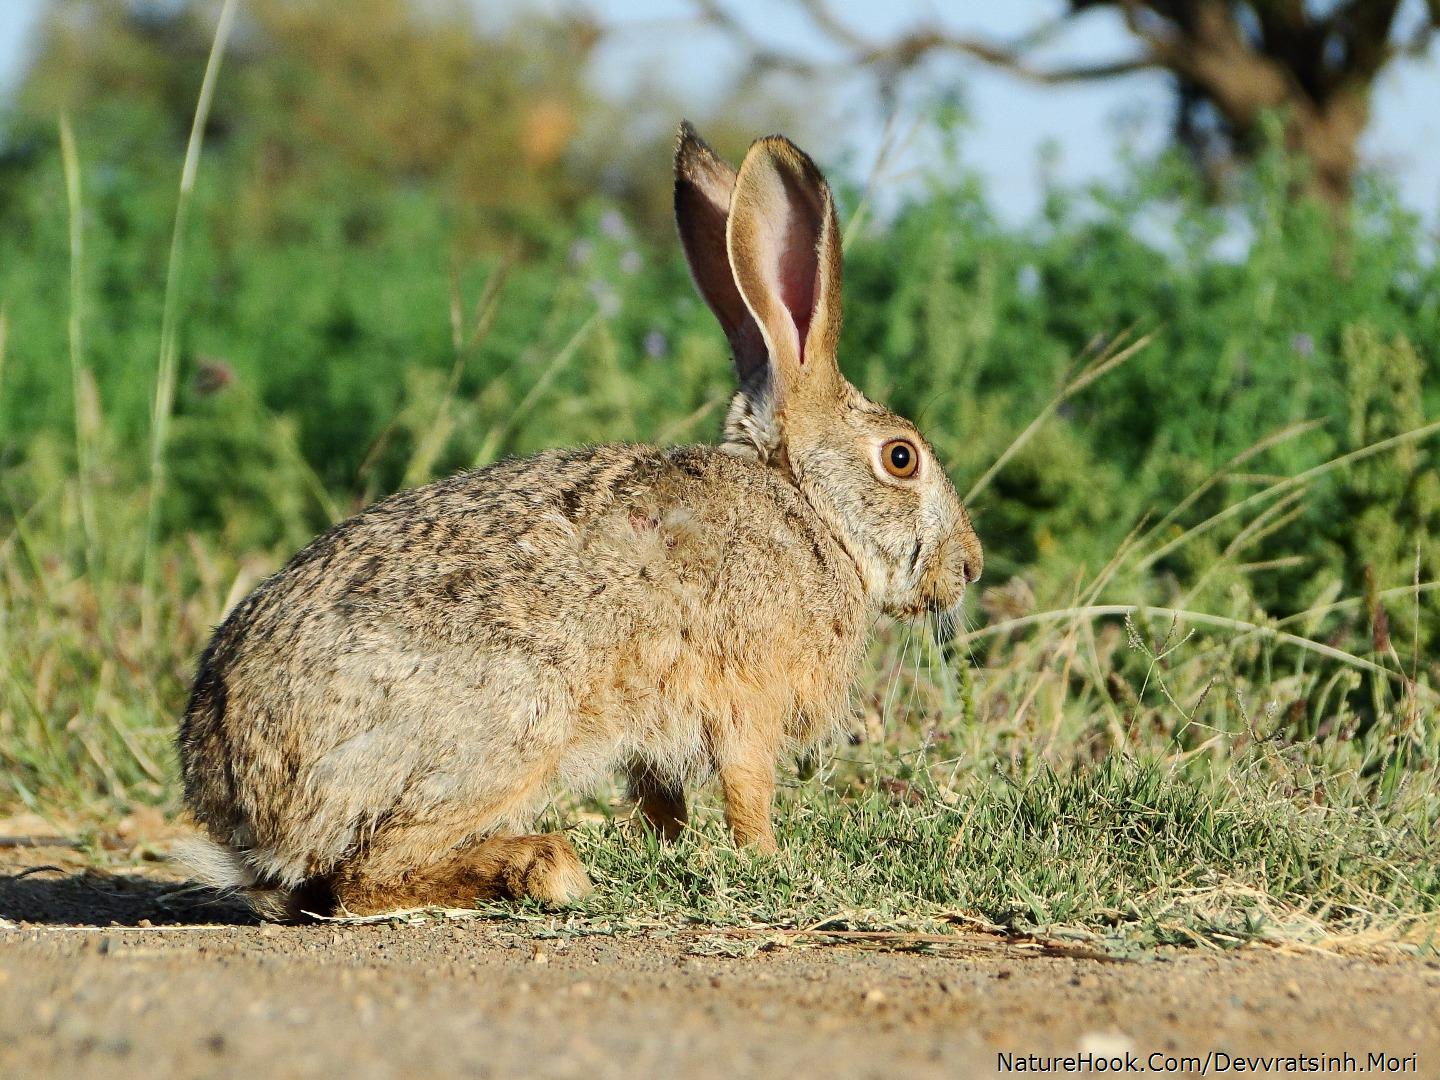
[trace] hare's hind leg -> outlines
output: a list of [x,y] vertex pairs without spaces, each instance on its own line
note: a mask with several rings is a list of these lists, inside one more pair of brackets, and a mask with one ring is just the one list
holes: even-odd
[[457,848],[440,860],[396,874],[382,872],[384,867],[364,858],[341,869],[333,880],[337,912],[359,915],[419,907],[469,907],[479,900],[528,897],[555,904],[568,903],[590,893],[592,885],[573,846],[560,834],[516,836],[495,836]]

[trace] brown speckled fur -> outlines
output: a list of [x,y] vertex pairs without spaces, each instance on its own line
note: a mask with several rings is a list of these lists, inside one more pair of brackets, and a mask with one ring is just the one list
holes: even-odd
[[[902,616],[953,610],[980,569],[980,547],[948,479],[912,425],[861,396],[838,372],[839,245],[830,191],[805,155],[780,138],[757,141],[736,177],[685,127],[677,157],[677,216],[697,283],[730,337],[742,383],[722,447],[609,446],[545,452],[390,496],[318,538],[232,610],[203,656],[179,738],[186,800],[234,872],[209,874],[212,882],[246,888],[266,913],[294,916],[302,899],[357,913],[521,894],[561,903],[589,887],[581,864],[563,837],[523,835],[556,789],[586,789],[623,770],[646,817],[667,838],[685,826],[684,784],[718,773],[735,841],[774,849],[770,813],[777,756],[828,739],[844,725],[870,622],[877,611]],[[913,440],[923,465],[902,482],[880,470],[877,447],[895,435]],[[795,305],[813,296],[807,320]]]

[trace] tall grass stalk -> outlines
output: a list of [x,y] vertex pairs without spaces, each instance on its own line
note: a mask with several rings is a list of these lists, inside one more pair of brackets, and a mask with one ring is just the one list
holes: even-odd
[[892,113],[887,119],[882,134],[881,142],[868,175],[860,198],[842,232],[842,250],[846,250],[868,221],[878,190],[885,181],[892,181],[896,178],[887,172],[888,167],[893,159],[909,150],[923,131],[922,118],[917,115],[911,122],[902,138],[897,136],[898,126],[897,114]]
[[[1217,557],[1204,567],[1176,605],[1180,608],[1188,608],[1216,575],[1234,564],[1241,553],[1299,519],[1306,511],[1306,490],[1301,488],[1286,495],[1264,509],[1244,526]],[[1253,571],[1278,566],[1294,565],[1293,559],[1287,558],[1252,564]]]
[[1318,477],[1374,455],[1402,446],[1421,441],[1440,431],[1440,421],[1436,421],[1360,448],[1317,465],[1279,481],[1234,503],[1178,535],[1140,559],[1136,568],[1141,571],[1147,570],[1164,557],[1193,539],[1207,532],[1252,505],[1303,486]]
[[287,429],[281,424],[281,420],[247,384],[237,381],[230,390],[243,399],[256,416],[263,417],[274,433],[277,448],[292,465],[330,524],[338,523],[344,515],[341,505],[305,456],[293,430]]
[[67,114],[62,114],[58,122],[69,217],[70,292],[68,332],[71,371],[78,498],[81,517],[86,567],[92,573],[97,570],[97,529],[93,493],[93,464],[94,442],[99,430],[98,416],[94,406],[93,381],[85,367],[83,337],[83,286],[84,252],[80,166],[73,131]]
[[565,368],[601,317],[597,311],[586,319],[555,355],[537,380],[504,421],[491,428],[475,457],[474,467],[479,468],[492,462],[505,441],[518,427],[561,371]]
[[1119,367],[1151,343],[1154,335],[1146,335],[1125,346],[1126,334],[1122,333],[1113,340],[1109,348],[1051,398],[1025,429],[1020,432],[964,496],[964,503],[972,503],[1006,465],[1059,409],[1062,404],[1105,375]]
[[432,419],[425,429],[406,468],[402,483],[404,487],[416,486],[431,478],[437,461],[453,431],[451,415],[466,367],[486,339],[498,314],[505,281],[512,263],[507,259],[488,275],[475,309],[474,325],[469,334],[466,333],[458,281],[453,273],[451,285],[452,364],[443,390],[436,403]]
[[[1131,616],[1138,611],[1186,622],[1245,632],[1310,651],[1342,664],[1402,683],[1409,683],[1405,675],[1333,646],[1274,628],[1245,620],[1176,608],[1129,604],[1109,604],[1051,610],[999,621],[966,633],[963,637],[963,644],[1041,624],[1075,618],[1086,620],[1117,616]],[[1427,687],[1419,687],[1431,699],[1440,699],[1440,695]]]
[[[1300,623],[1308,623],[1313,627],[1328,615],[1361,607],[1371,600],[1378,602],[1391,599],[1408,598],[1413,600],[1415,617],[1414,638],[1412,642],[1412,670],[1409,676],[1410,682],[1415,682],[1421,657],[1418,635],[1419,629],[1420,601],[1423,595],[1440,590],[1440,581],[1419,581],[1417,572],[1413,583],[1377,591],[1371,598],[1359,595],[1313,605],[1306,609],[1274,620],[1266,626],[1258,627],[1262,632],[1271,628],[1278,629]],[[1191,659],[1199,660],[1208,658],[1210,653],[1224,651],[1256,635],[1252,631],[1241,631],[1225,642],[1200,651]],[[1397,670],[1403,671],[1403,664],[1395,657]]]
[[1325,421],[1314,419],[1291,423],[1264,436],[1211,472],[1206,479],[1192,489],[1169,510],[1153,523],[1142,538],[1142,542],[1158,535],[1215,486],[1231,475],[1239,467],[1265,451],[1283,444],[1323,426]]
[[149,463],[150,486],[146,516],[142,565],[142,633],[148,641],[154,630],[154,587],[158,561],[157,542],[160,510],[165,484],[165,454],[174,402],[178,365],[178,330],[179,294],[183,276],[183,260],[188,212],[197,175],[204,135],[223,56],[238,6],[238,0],[226,0],[219,15],[192,122],[179,186],[164,294],[159,356],[152,412]]

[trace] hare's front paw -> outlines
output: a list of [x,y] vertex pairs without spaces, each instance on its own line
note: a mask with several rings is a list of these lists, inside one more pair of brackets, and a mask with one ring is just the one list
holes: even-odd
[[726,803],[726,817],[736,844],[766,854],[774,854],[777,850],[771,820],[775,781],[772,763],[750,760],[721,764],[719,772]]
[[562,836],[554,833],[517,838],[514,842],[522,846],[514,853],[506,874],[512,895],[529,897],[548,904],[565,905],[582,899],[593,891],[593,885],[573,846]]
[[762,855],[769,856],[778,854],[779,849],[773,833],[769,832],[757,837],[745,843],[745,850],[751,852]]

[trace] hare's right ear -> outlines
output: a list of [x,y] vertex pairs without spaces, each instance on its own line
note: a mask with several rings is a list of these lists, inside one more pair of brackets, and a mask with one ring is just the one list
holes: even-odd
[[718,320],[730,344],[741,387],[754,390],[765,377],[768,363],[765,342],[734,281],[727,253],[726,237],[727,217],[737,174],[708,147],[686,120],[680,125],[675,161],[674,207],[679,234],[696,287]]
[[832,191],[810,158],[783,136],[758,139],[746,154],[737,176],[727,223],[727,246],[733,278],[765,341],[777,414],[795,414],[803,401],[823,404],[833,400],[844,384],[836,358],[841,322],[841,240]]

